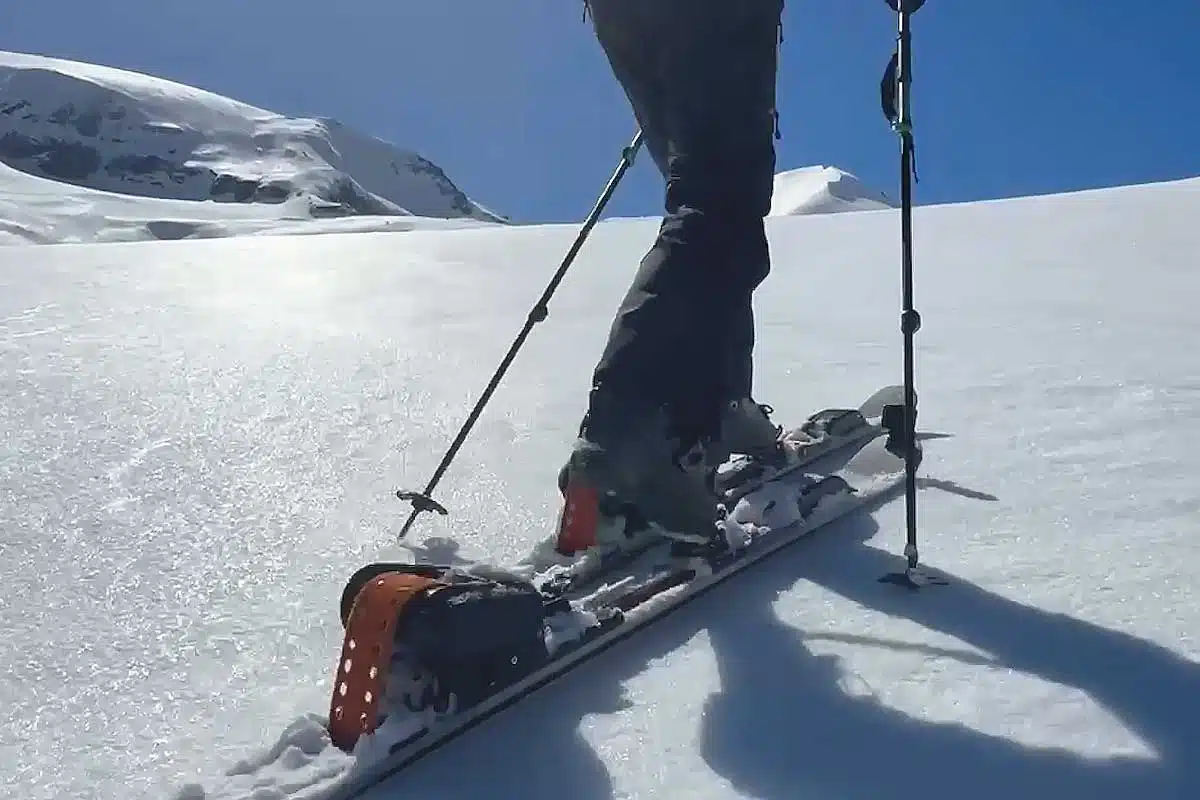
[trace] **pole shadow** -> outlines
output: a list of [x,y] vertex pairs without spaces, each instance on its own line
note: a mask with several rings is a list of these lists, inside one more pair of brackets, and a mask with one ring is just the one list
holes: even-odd
[[[912,797],[980,800],[1043,797],[1119,800],[1140,797],[1167,800],[1200,796],[1200,764],[1192,756],[1200,739],[1200,666],[1154,643],[1061,614],[1051,613],[1002,597],[950,574],[951,585],[914,593],[877,583],[873,577],[895,567],[895,556],[862,543],[877,532],[872,517],[857,515],[830,526],[806,547],[783,552],[725,596],[724,608],[711,610],[707,627],[721,673],[722,689],[709,700],[702,724],[703,755],[712,768],[743,791],[766,800],[908,799]],[[960,725],[926,722],[887,707],[872,698],[847,694],[840,686],[846,677],[836,656],[816,655],[807,647],[804,634],[780,621],[770,608],[775,598],[797,580],[808,580],[861,605],[948,634],[986,652],[988,656],[841,634],[808,637],[864,642],[1019,671],[1083,691],[1135,733],[1157,757],[1089,759],[1063,749],[1030,747]]]

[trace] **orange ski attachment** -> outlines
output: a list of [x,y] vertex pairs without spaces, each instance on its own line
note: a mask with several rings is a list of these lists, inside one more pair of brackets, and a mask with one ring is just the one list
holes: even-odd
[[379,706],[386,688],[398,617],[404,606],[418,594],[446,584],[429,577],[401,572],[388,572],[377,576],[365,584],[356,597],[346,624],[341,656],[335,678],[329,717],[329,731],[332,743],[342,751],[351,752],[359,737],[374,731],[378,725]]
[[564,504],[561,516],[555,550],[560,554],[568,556],[594,546],[599,522],[599,494],[594,488],[581,482],[570,481],[564,490]]

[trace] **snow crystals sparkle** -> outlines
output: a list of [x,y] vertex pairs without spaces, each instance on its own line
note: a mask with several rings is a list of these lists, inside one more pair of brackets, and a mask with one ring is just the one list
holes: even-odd
[[[557,472],[579,421],[593,365],[615,309],[658,221],[601,222],[437,491],[450,516],[425,515],[401,545],[394,538],[407,512],[393,491],[425,483],[576,233],[571,226],[505,225],[479,218],[356,215],[327,221],[287,210],[320,194],[320,180],[280,205],[125,195],[0,169],[0,229],[14,246],[0,248],[0,606],[3,616],[0,736],[10,796],[33,800],[175,797],[179,800],[319,800],[376,757],[382,735],[349,756],[331,747],[323,728],[342,634],[337,605],[345,579],[366,561],[427,559],[519,565],[544,542],[558,514]],[[367,798],[578,798],[996,799],[1169,800],[1200,797],[1200,601],[1200,366],[1195,298],[1200,296],[1200,179],[1051,196],[918,208],[915,213],[918,427],[925,436],[918,495],[921,560],[946,574],[951,585],[914,594],[877,582],[904,547],[903,500],[852,513],[625,641],[406,770]],[[817,203],[782,197],[769,226],[775,268],[757,296],[756,394],[785,426],[822,407],[844,406],[901,377],[899,214],[873,191],[827,174]],[[126,80],[126,96],[209,114],[207,131],[248,119],[244,107],[181,87],[159,97]],[[104,86],[111,74],[75,66],[78,79],[41,75],[47,86]],[[154,239],[153,230],[225,237],[207,241],[96,244],[117,239]],[[784,525],[763,505],[734,510],[738,523]],[[0,61],[6,76],[30,67],[14,54]],[[187,126],[189,117],[155,112],[145,119]],[[337,230],[340,236],[244,235]]]

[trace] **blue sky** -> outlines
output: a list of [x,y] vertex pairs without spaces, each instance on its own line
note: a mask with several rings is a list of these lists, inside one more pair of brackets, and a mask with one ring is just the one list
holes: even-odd
[[[310,0],[7,0],[0,6],[0,48],[79,59],[149,72],[285,113],[333,116],[354,127],[417,150],[441,165],[470,195],[519,221],[576,221],[586,214],[634,131],[633,121],[575,0],[350,0],[317,3]],[[918,202],[927,203],[1021,195],[1200,175],[1195,79],[1200,6],[1195,0],[1154,0],[1140,4],[1110,0],[930,0],[914,18],[914,112],[917,129]],[[897,183],[896,143],[878,108],[878,79],[893,46],[895,17],[881,0],[788,0],[780,87],[779,169],[815,164],[838,165],[894,197]],[[648,159],[642,159],[612,202],[610,214],[658,214],[662,187]]]

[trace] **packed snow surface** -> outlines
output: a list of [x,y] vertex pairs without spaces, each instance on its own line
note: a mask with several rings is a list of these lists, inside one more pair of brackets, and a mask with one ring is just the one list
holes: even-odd
[[[366,561],[389,558],[516,564],[550,531],[557,511],[556,473],[582,412],[591,370],[617,303],[658,222],[619,220],[601,223],[436,492],[451,516],[425,515],[401,548],[393,539],[408,510],[391,495],[398,486],[423,487],[577,231],[569,225],[0,250],[0,607],[4,609],[0,734],[9,794],[29,800],[68,798],[323,798],[351,765],[322,732],[341,635],[336,607],[344,579]],[[1196,358],[1200,180],[916,210],[919,427],[929,433],[919,492],[922,560],[947,573],[952,585],[914,595],[876,582],[904,545],[900,498],[832,525],[606,653],[390,781],[372,795],[384,798],[873,798],[1160,800],[1200,796],[1200,601],[1200,360]],[[786,425],[823,406],[851,404],[900,377],[898,212],[773,218],[769,225],[776,267],[759,294],[757,394]]]
[[91,241],[135,238],[176,238],[256,232],[272,219],[277,224],[318,219],[317,230],[329,230],[331,217],[366,216],[376,228],[397,224],[396,216],[493,222],[501,219],[469,198],[439,167],[417,153],[358,132],[328,118],[291,118],[210,92],[151,76],[94,64],[0,51],[0,162],[11,167],[0,174],[0,241]]

